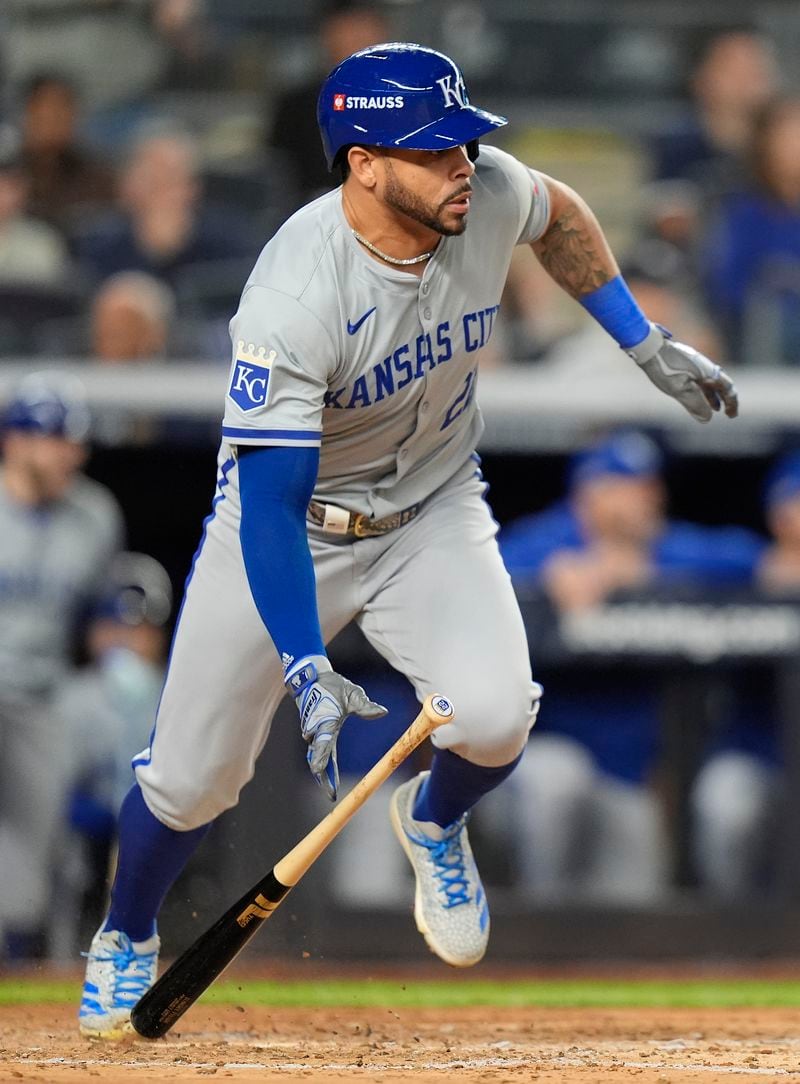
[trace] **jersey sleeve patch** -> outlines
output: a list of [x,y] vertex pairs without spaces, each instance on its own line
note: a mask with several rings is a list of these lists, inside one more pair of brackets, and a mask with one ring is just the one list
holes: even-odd
[[268,354],[265,347],[238,340],[235,363],[234,363],[228,395],[244,414],[262,408],[267,405],[269,394],[270,369],[277,356],[277,352],[273,348]]

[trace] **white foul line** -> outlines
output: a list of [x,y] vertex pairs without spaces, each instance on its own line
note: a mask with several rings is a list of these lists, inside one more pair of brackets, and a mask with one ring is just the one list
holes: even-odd
[[456,1069],[506,1069],[526,1067],[531,1069],[562,1068],[630,1068],[680,1072],[736,1074],[751,1076],[800,1076],[800,1069],[795,1069],[665,1062],[624,1060],[610,1057],[602,1067],[597,1064],[598,1055],[596,1051],[583,1058],[549,1057],[470,1057],[442,1060],[403,1062],[375,1062],[359,1061],[319,1063],[314,1061],[280,1062],[275,1064],[243,1062],[189,1062],[178,1065],[172,1059],[121,1060],[111,1063],[106,1059],[53,1057],[44,1059],[36,1056],[4,1059],[7,1063],[61,1066],[69,1068],[114,1066],[125,1069],[185,1068],[189,1070],[211,1069],[297,1072],[303,1070],[318,1072],[367,1071],[371,1072],[406,1071],[450,1071]]

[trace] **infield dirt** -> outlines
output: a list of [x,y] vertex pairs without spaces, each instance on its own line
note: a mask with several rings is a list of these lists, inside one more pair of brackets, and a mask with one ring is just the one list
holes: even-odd
[[201,1004],[194,1007],[164,1040],[103,1044],[82,1040],[77,1033],[74,1007],[62,1005],[0,1007],[0,1082],[95,1082],[99,1084],[134,1084],[138,1081],[196,1082],[204,1077],[269,1084],[302,1078],[322,1082],[360,1081],[381,1084],[457,1081],[466,1084],[581,1082],[636,1080],[637,1084],[712,1084],[723,1082],[800,1079],[800,1014],[788,1009],[483,1009],[297,1009]]

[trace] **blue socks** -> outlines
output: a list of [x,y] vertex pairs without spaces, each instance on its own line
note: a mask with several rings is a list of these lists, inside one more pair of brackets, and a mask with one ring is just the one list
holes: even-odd
[[171,829],[159,821],[146,806],[139,785],[135,783],[124,799],[119,816],[119,855],[117,872],[112,890],[111,908],[103,929],[124,931],[133,941],[145,941],[155,934],[157,915],[166,894],[209,829],[209,824],[184,832]]
[[[161,823],[146,806],[138,784],[134,784],[123,802],[119,818],[119,860],[111,898],[111,907],[104,926],[106,930],[122,930],[135,942],[148,940],[156,931],[156,917],[166,894],[209,829],[210,824],[185,832],[176,831]],[[522,754],[510,763],[499,767],[480,767],[447,750],[436,750],[430,773],[419,790],[413,811],[416,820],[433,822],[445,828],[474,806],[480,798],[500,784],[515,768]]]
[[444,828],[451,824],[475,805],[482,796],[495,788],[513,771],[521,759],[522,753],[510,763],[497,767],[483,767],[468,761],[449,750],[436,750],[429,775],[419,788],[412,813],[415,820],[432,822]]

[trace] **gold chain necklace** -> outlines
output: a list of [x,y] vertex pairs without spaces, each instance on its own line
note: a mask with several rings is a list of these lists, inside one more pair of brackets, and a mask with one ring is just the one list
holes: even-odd
[[371,252],[382,260],[392,265],[401,266],[415,265],[429,259],[433,256],[435,250],[431,250],[415,257],[402,259],[393,257],[385,254],[353,228],[351,226],[351,232],[358,242],[359,242]]

